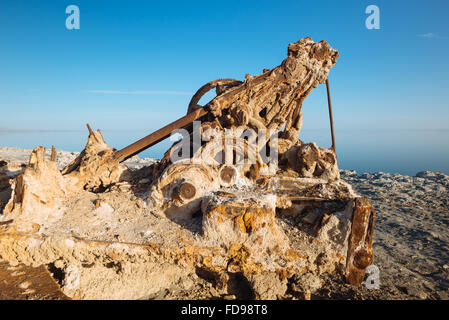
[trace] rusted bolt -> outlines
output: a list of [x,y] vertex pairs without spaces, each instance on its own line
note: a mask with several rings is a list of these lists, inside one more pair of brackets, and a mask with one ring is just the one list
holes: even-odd
[[188,182],[183,182],[179,188],[179,193],[181,197],[182,198],[188,200],[192,199],[196,194],[196,189],[194,185]]
[[191,182],[185,181],[184,181],[176,188],[174,189],[173,196],[174,200],[179,200],[183,202],[189,201],[190,200],[194,198],[196,194],[196,188]]
[[220,170],[219,174],[222,184],[226,186],[230,186],[230,185],[234,184],[237,177],[238,173],[235,167],[231,166],[223,166]]

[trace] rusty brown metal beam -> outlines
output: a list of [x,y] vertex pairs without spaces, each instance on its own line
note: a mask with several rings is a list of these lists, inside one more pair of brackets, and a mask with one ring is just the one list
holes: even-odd
[[203,116],[209,112],[205,108],[200,108],[169,124],[145,137],[126,147],[118,151],[114,154],[114,158],[121,162],[138,153],[150,147],[156,143],[161,141],[166,138],[175,130],[183,127],[189,124]]
[[336,153],[335,145],[335,141],[334,128],[333,122],[332,107],[330,95],[329,81],[328,79],[326,80],[327,94],[328,101],[329,115],[331,131],[332,144],[331,149]]
[[373,263],[373,250],[372,246],[374,227],[376,219],[376,211],[370,203],[368,199],[364,198],[355,198],[353,205],[353,212],[351,228],[351,233],[349,239],[346,265],[345,276],[347,283],[353,285],[360,285],[363,281],[366,268]]
[[99,143],[101,142],[97,139],[97,138],[93,132],[93,131],[90,126],[89,124],[86,124],[87,127],[89,132],[89,136],[93,136],[95,140]]
[[92,130],[89,124],[86,124],[87,127],[90,135],[92,134]]

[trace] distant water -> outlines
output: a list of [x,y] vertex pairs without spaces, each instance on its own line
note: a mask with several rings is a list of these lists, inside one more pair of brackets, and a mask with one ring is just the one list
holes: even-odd
[[[381,131],[361,130],[357,131],[344,130],[336,132],[336,145],[339,167],[343,169],[350,169],[359,172],[375,172],[379,171],[412,175],[424,170],[439,171],[449,175],[449,131]],[[80,151],[84,148],[87,138],[87,130],[83,131],[20,131],[10,132],[0,131],[0,147],[4,146],[26,148],[31,149],[39,145],[50,148],[52,144],[58,149],[63,149],[69,151]],[[102,133],[107,143],[115,148],[120,149],[150,133],[146,131],[112,131],[104,130]],[[320,147],[330,147],[330,135],[328,130],[310,130],[301,132],[300,138],[306,142],[315,141]],[[160,158],[172,143],[168,139],[142,152],[139,156],[144,157]]]

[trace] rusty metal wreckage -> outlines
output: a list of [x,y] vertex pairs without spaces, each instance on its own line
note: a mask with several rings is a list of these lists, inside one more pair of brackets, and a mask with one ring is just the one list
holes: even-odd
[[[261,129],[279,132],[276,145],[279,158],[275,172],[271,174],[260,174],[267,165],[259,154],[273,146],[269,135],[262,147],[250,145],[244,137],[237,134],[232,139],[241,142],[240,147],[226,148],[224,139],[212,139],[202,142],[188,160],[197,159],[197,162],[186,161],[172,162],[170,155],[179,147],[176,143],[167,151],[162,159],[151,168],[148,200],[155,211],[163,212],[167,217],[177,217],[187,219],[200,210],[209,221],[203,224],[204,234],[226,241],[229,234],[216,226],[219,222],[229,218],[229,211],[240,232],[248,233],[259,225],[253,220],[267,210],[265,205],[258,205],[254,199],[260,199],[269,194],[275,197],[276,215],[298,214],[306,209],[320,211],[314,218],[304,218],[317,230],[326,224],[334,212],[349,212],[348,218],[341,223],[345,233],[344,242],[333,256],[345,257],[344,276],[349,284],[359,284],[363,281],[366,268],[373,262],[372,239],[376,216],[376,212],[367,199],[359,197],[348,184],[340,179],[335,146],[335,138],[328,75],[340,54],[325,41],[315,42],[310,38],[304,38],[289,45],[287,58],[278,66],[271,69],[264,69],[262,74],[255,76],[246,75],[244,81],[233,79],[218,79],[205,84],[192,97],[185,116],[118,151],[107,146],[100,132],[92,130],[88,124],[89,141],[82,153],[62,171],[62,175],[76,175],[85,190],[99,191],[118,181],[123,170],[119,172],[120,163],[168,137],[175,129],[185,128],[193,141],[193,122],[199,119],[201,135],[209,129],[221,131],[228,129]],[[315,87],[326,83],[332,144],[329,149],[319,147],[314,143],[305,143],[299,139],[302,122],[301,108],[304,100]],[[201,98],[213,88],[217,95],[203,107],[198,104]],[[256,152],[256,163],[243,163],[236,160],[246,158],[253,148]],[[265,239],[279,239],[283,237],[275,233]],[[263,224],[266,234],[274,232]],[[20,194],[21,187],[19,182],[15,192]],[[226,211],[228,216],[214,219]],[[55,151],[53,147],[51,159],[55,160]],[[223,163],[224,158],[233,160]],[[14,201],[21,202],[20,196]],[[14,207],[14,202],[8,210]]]
[[[168,137],[174,130],[190,126],[194,120],[203,119],[208,127],[212,122],[221,129],[229,125],[229,118],[232,126],[246,126],[257,123],[269,128],[273,125],[278,129],[285,125],[284,133],[288,133],[291,129],[296,136],[289,135],[290,142],[296,143],[302,120],[301,108],[303,100],[318,83],[325,79],[332,144],[330,148],[334,163],[336,163],[335,137],[328,72],[339,55],[337,51],[330,48],[326,41],[312,44],[312,49],[307,53],[309,59],[314,57],[316,61],[324,61],[319,69],[314,72],[297,63],[298,59],[305,51],[303,46],[310,43],[308,37],[290,45],[288,49],[288,58],[278,67],[269,70],[264,69],[262,74],[254,77],[247,75],[244,82],[234,79],[220,79],[209,82],[200,88],[193,96],[188,106],[187,115],[169,124],[145,137],[114,153],[113,158],[121,162],[141,152]],[[348,249],[346,277],[348,284],[359,284],[363,281],[364,269],[373,262],[372,249],[372,237],[375,220],[375,211],[366,199],[358,197],[355,201],[352,222],[352,231]],[[196,196],[196,187],[190,182],[186,181],[177,187],[177,197],[188,201]],[[227,166],[220,171],[220,176],[229,184],[237,174],[234,168]],[[201,98],[212,89],[216,89],[216,97],[204,106],[197,105]],[[249,109],[250,99],[246,99],[258,94],[265,94],[261,101]],[[278,85],[283,82],[290,82],[285,91],[273,89]],[[285,96],[289,96],[289,101],[285,104],[280,103]],[[302,154],[297,152],[296,156],[300,158]],[[227,113],[224,119],[220,118]],[[271,106],[268,110],[266,105]]]

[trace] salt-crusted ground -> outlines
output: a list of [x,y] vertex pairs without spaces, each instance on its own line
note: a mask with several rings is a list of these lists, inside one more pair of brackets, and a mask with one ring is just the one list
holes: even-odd
[[[342,178],[351,184],[362,195],[370,199],[377,212],[377,218],[373,243],[374,253],[374,264],[380,268],[380,290],[375,290],[344,288],[339,293],[334,286],[330,296],[342,298],[401,299],[449,299],[449,176],[438,172],[425,171],[417,173],[414,177],[398,174],[392,174],[380,172],[359,174],[354,171],[342,170],[341,174]],[[329,292],[323,292],[326,296]]]
[[[363,286],[357,287],[346,286],[341,279],[327,279],[326,284],[313,298],[320,299],[449,299],[449,176],[441,173],[427,171],[418,173],[415,177],[380,172],[359,174],[355,171],[341,170],[341,177],[353,186],[356,191],[370,200],[377,212],[377,218],[374,237],[374,264],[380,269],[380,289],[369,290]],[[27,162],[31,150],[12,148],[0,148],[0,159],[19,165]],[[132,169],[138,169],[153,162],[153,159],[142,159],[134,157],[123,163]],[[58,151],[57,156],[58,165],[60,169],[76,157],[77,153]],[[176,298],[177,294],[166,291],[156,298]],[[200,294],[192,298],[208,298]],[[198,283],[200,288],[205,283]]]

